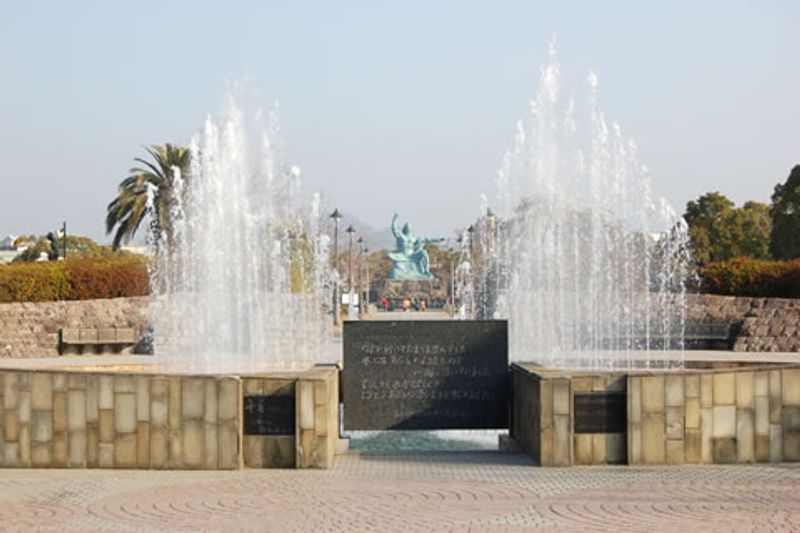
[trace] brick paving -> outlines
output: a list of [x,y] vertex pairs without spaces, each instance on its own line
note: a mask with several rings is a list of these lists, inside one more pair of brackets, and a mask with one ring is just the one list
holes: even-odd
[[348,531],[399,532],[606,531],[800,531],[800,464],[730,466],[537,468],[523,455],[494,452],[437,452],[431,453],[385,454],[351,453],[337,458],[336,468],[324,471],[254,470],[239,472],[189,472],[94,470],[0,470],[0,531],[257,531],[280,532]]

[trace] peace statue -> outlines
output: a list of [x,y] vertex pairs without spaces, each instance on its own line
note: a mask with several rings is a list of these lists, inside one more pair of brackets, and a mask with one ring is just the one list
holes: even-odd
[[388,253],[388,257],[395,263],[389,275],[389,279],[396,280],[429,280],[434,278],[429,269],[429,256],[424,247],[429,244],[444,241],[440,238],[424,238],[416,237],[412,234],[410,225],[406,222],[400,231],[397,226],[398,214],[394,214],[391,226],[392,232],[396,240],[396,250]]

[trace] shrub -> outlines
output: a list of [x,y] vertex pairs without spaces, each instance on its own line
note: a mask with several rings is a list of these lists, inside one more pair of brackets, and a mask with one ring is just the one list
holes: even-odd
[[84,259],[68,260],[64,262],[66,273],[70,286],[69,300],[79,300],[103,298],[111,298],[131,296],[141,296],[149,293],[149,279],[146,266],[146,259],[133,257],[122,259]]
[[0,302],[24,302],[91,299],[142,296],[149,293],[149,282],[146,259],[139,257],[122,257],[105,259],[70,259],[66,261],[29,263],[21,262],[0,266]]
[[0,266],[0,302],[19,302],[50,301],[67,299],[70,293],[70,285],[63,265],[58,262],[43,262],[39,263],[13,263],[8,265]]
[[701,291],[710,293],[741,296],[770,297],[800,298],[800,259],[789,261],[781,261],[759,260],[748,258],[738,258],[727,261],[711,263],[700,269]]

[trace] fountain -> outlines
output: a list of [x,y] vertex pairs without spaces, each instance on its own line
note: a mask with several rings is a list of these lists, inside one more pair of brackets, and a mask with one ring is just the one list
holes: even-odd
[[655,200],[634,145],[598,110],[596,76],[590,74],[588,107],[582,115],[572,99],[562,100],[559,67],[553,45],[529,119],[519,125],[514,148],[505,156],[491,210],[485,197],[481,218],[461,235],[461,265],[453,271],[460,303],[458,318],[505,319],[460,323],[443,321],[352,323],[341,352],[350,359],[341,375],[334,354],[329,315],[333,281],[319,196],[304,208],[298,194],[300,170],[282,163],[276,112],[246,112],[237,89],[230,93],[220,118],[209,119],[191,142],[191,175],[176,178],[171,217],[175,231],[156,243],[152,311],[156,357],[91,357],[104,345],[132,345],[143,332],[114,314],[95,324],[52,318],[64,304],[48,311],[45,324],[31,324],[31,334],[58,325],[58,355],[65,344],[77,350],[78,357],[4,360],[0,373],[0,406],[5,414],[1,467],[228,469],[273,467],[330,468],[340,441],[340,422],[350,413],[355,428],[460,429],[509,429],[509,436],[540,465],[717,463],[800,460],[800,435],[794,416],[800,405],[800,365],[774,353],[752,360],[730,352],[684,353],[685,290],[688,256],[685,224],[663,200]]
[[[571,98],[564,98],[554,43],[542,72],[540,88],[527,119],[518,125],[514,146],[504,157],[491,210],[485,197],[480,218],[461,236],[462,278],[459,282],[464,318],[507,318],[512,380],[510,435],[539,465],[734,463],[800,460],[797,437],[784,438],[786,429],[770,426],[770,409],[787,409],[783,391],[800,390],[800,369],[784,355],[745,354],[728,351],[688,351],[690,332],[709,323],[687,323],[685,279],[690,275],[686,225],[668,204],[652,195],[647,169],[638,161],[636,144],[600,111],[597,100],[597,77],[590,73],[588,104],[584,110]],[[731,332],[725,323],[723,342],[729,343]]]
[[321,230],[320,200],[317,195],[307,209],[299,201],[299,169],[284,164],[281,159],[277,110],[245,112],[239,90],[234,88],[227,96],[221,117],[208,120],[189,145],[192,154],[191,175],[185,182],[179,180],[172,216],[175,226],[173,243],[159,243],[158,267],[153,271],[153,286],[160,293],[152,318],[156,341],[156,354],[169,363],[197,370],[252,371],[279,364],[293,363],[308,364],[334,360],[328,343],[330,334],[324,311],[329,295],[328,238]]
[[527,120],[518,124],[514,147],[505,155],[497,183],[496,205],[499,216],[486,209],[468,239],[475,278],[477,316],[509,319],[511,360],[534,360],[546,366],[600,368],[630,365],[634,358],[646,366],[666,364],[680,366],[684,316],[684,283],[688,262],[687,233],[683,221],[663,199],[656,199],[651,191],[647,169],[638,161],[636,144],[623,135],[619,126],[608,120],[597,105],[597,77],[590,72],[588,107],[582,115],[572,98],[563,98],[556,46],[551,41],[548,62],[542,69],[540,87]]

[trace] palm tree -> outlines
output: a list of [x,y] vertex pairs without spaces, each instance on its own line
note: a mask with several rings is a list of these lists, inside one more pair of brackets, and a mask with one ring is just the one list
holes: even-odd
[[152,146],[146,149],[154,163],[140,158],[134,160],[142,165],[129,169],[130,175],[120,183],[118,196],[107,206],[106,231],[108,235],[116,229],[113,241],[113,248],[118,249],[123,242],[127,242],[134,236],[147,212],[148,191],[153,190],[153,211],[151,223],[157,245],[165,236],[168,247],[172,248],[174,244],[170,216],[171,207],[175,205],[175,181],[178,176],[187,177],[190,155],[188,148],[172,145],[168,143],[162,146]]

